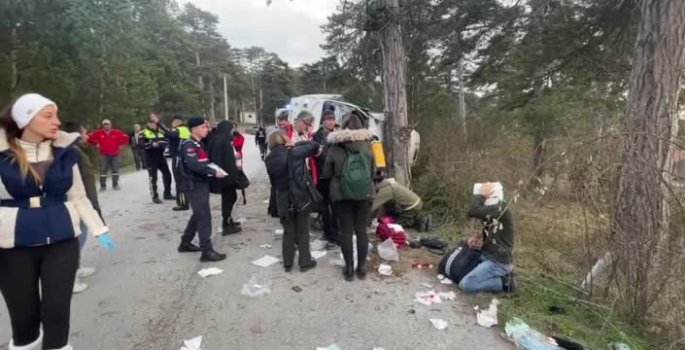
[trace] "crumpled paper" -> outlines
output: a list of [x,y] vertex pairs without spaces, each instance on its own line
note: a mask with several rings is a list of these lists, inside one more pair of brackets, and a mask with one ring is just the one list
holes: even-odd
[[202,339],[202,336],[197,337],[189,340],[184,340],[184,346],[181,347],[180,350],[201,350]]
[[381,275],[386,276],[391,276],[393,272],[392,267],[391,265],[385,264],[381,264],[379,267],[378,271]]
[[449,324],[445,321],[441,319],[430,319],[430,321],[436,329],[441,330],[443,330],[447,328]]
[[317,349],[315,350],[343,350],[336,344],[334,344],[327,347],[317,347]]
[[253,263],[251,264],[261,267],[268,267],[280,261],[276,258],[269,255],[265,255],[265,256],[257,260],[251,262]]
[[433,290],[425,292],[416,292],[415,295],[415,301],[427,306],[431,306],[433,304],[442,303],[441,297]]
[[325,251],[311,251],[311,253],[312,259],[317,260],[324,256],[326,256],[327,252]]
[[489,328],[493,326],[498,324],[498,320],[497,316],[498,310],[497,305],[499,305],[499,301],[497,299],[493,299],[490,304],[489,308],[485,310],[479,310],[478,305],[474,308],[477,312],[476,316],[477,318],[477,322],[481,327]]
[[440,283],[446,285],[451,285],[455,283],[450,279],[441,274],[439,274],[438,276],[437,274],[437,279],[440,280]]
[[455,292],[453,291],[449,292],[442,292],[438,293],[438,296],[443,300],[447,300],[452,301],[456,300],[457,297]]
[[199,271],[198,272],[199,275],[203,278],[205,278],[209,276],[216,275],[223,273],[223,270],[220,269],[215,267],[209,267],[211,268],[206,268]]

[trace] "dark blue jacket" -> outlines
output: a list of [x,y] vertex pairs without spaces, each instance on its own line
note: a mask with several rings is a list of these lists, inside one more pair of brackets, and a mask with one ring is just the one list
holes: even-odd
[[41,188],[31,176],[23,177],[18,165],[8,148],[4,130],[0,131],[0,248],[25,247],[49,244],[70,239],[81,234],[79,227],[81,219],[96,236],[108,231],[88,200],[78,168],[81,153],[74,147],[77,137],[73,134],[60,133],[57,140],[51,143],[44,143],[36,147],[36,153],[40,152],[43,157],[52,152],[52,162],[45,174]]

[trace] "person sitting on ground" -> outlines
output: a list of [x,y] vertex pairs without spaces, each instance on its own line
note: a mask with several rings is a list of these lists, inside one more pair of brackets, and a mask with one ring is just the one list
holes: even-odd
[[318,264],[312,259],[310,249],[310,218],[312,204],[321,199],[321,195],[315,190],[311,176],[305,165],[305,159],[321,153],[321,145],[314,141],[303,141],[296,144],[287,137],[286,131],[276,131],[269,136],[269,144],[270,152],[266,160],[266,166],[272,188],[275,189],[276,195],[275,201],[279,218],[284,230],[282,252],[285,271],[290,272],[294,264],[295,251],[296,245],[299,253],[299,264],[301,273],[313,269]]
[[423,207],[423,203],[420,197],[412,191],[399,183],[393,178],[385,178],[382,174],[378,174],[374,177],[374,181],[377,193],[372,206],[372,216],[378,218],[385,215],[392,216],[396,223],[406,228],[413,228],[420,232],[425,232],[429,231],[431,224],[431,220],[429,216],[421,213]]
[[459,289],[467,293],[494,292],[503,292],[513,293],[515,289],[515,282],[513,278],[513,251],[515,239],[513,217],[506,203],[501,200],[495,200],[495,185],[491,183],[486,183],[481,186],[479,193],[474,196],[468,216],[482,220],[482,232],[475,233],[467,240],[470,248],[482,251],[481,262],[477,267],[463,278],[459,284]]

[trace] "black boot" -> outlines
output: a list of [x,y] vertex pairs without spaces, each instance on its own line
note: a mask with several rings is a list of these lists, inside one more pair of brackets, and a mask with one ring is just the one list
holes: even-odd
[[170,194],[172,193],[166,193],[163,195],[163,199],[166,200],[176,200],[176,197],[172,195]]
[[515,292],[517,287],[516,285],[514,272],[510,273],[500,278],[502,279],[503,291],[507,293],[513,293]]
[[163,202],[158,198],[160,197],[154,196],[156,197],[153,197],[152,201],[154,202],[152,203],[158,204],[162,204]]
[[226,254],[222,254],[217,252],[212,249],[205,251],[203,251],[200,260],[202,262],[215,262],[225,260],[227,256]]
[[343,268],[343,275],[345,280],[349,282],[352,282],[354,279],[354,267],[353,265],[349,265]]
[[178,253],[187,253],[198,252],[202,250],[197,246],[189,242],[183,242],[179,245],[178,249]]
[[234,221],[231,217],[228,221],[228,224],[231,226],[237,227],[241,227],[241,223],[239,222]]
[[366,269],[364,264],[360,264],[357,269],[356,272],[357,278],[360,280],[365,280],[366,276]]
[[300,266],[300,272],[304,272],[303,273],[315,268],[317,265],[317,261],[313,260],[312,260],[310,264],[305,266]]
[[239,227],[237,227],[229,225],[223,225],[222,228],[222,236],[228,236],[226,235],[236,234],[242,232],[242,229]]
[[171,209],[174,211],[185,211],[189,210],[189,207],[188,206],[184,206],[181,205],[177,206]]

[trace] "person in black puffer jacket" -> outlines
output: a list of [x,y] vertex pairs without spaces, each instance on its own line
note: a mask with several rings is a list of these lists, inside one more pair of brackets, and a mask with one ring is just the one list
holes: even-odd
[[305,165],[305,159],[316,155],[321,152],[321,145],[314,141],[304,141],[293,144],[284,131],[276,131],[269,136],[269,144],[270,152],[266,160],[266,166],[272,188],[276,190],[276,203],[278,214],[284,229],[283,246],[283,262],[286,272],[290,272],[294,263],[295,245],[297,244],[299,255],[299,265],[302,272],[308,271],[316,266],[316,261],[312,259],[309,244],[311,205],[322,198],[314,187],[312,177]]
[[208,152],[210,162],[214,163],[228,173],[228,176],[220,179],[216,178],[211,179],[210,186],[211,193],[221,194],[222,200],[222,235],[238,233],[242,231],[240,223],[234,221],[232,217],[233,208],[237,200],[236,180],[239,174],[236,164],[235,153],[232,142],[233,140],[233,123],[229,121],[223,121],[218,124],[214,137],[210,140]]

